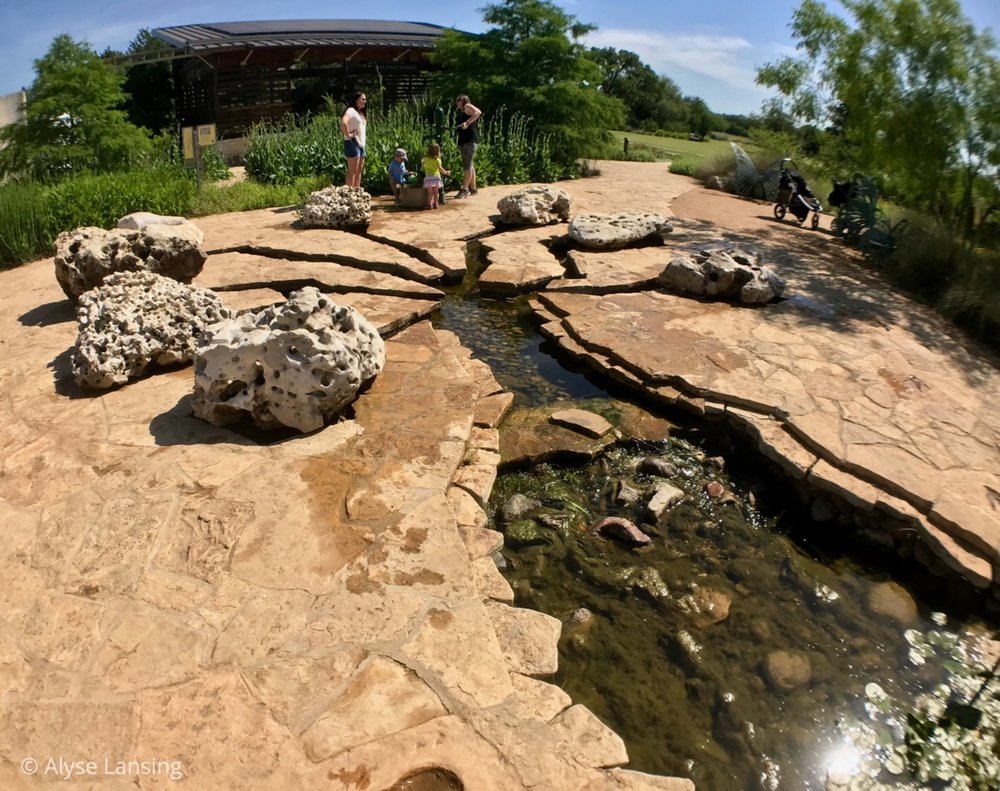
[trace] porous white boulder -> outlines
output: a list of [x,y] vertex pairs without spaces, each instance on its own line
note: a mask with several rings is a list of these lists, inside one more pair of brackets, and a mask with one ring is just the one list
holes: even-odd
[[300,224],[304,227],[322,227],[339,228],[368,225],[372,220],[371,195],[361,188],[342,185],[323,189],[310,194],[301,212]]
[[670,221],[661,215],[645,212],[635,213],[601,214],[589,214],[575,215],[569,224],[568,233],[573,241],[584,248],[599,249],[614,249],[642,241],[661,241],[673,229]]
[[194,414],[212,424],[225,425],[249,416],[258,427],[269,429],[286,426],[308,433],[332,421],[385,366],[385,346],[375,327],[352,307],[340,306],[313,286],[294,292],[286,303],[229,319],[208,328],[195,354]]
[[504,197],[497,204],[501,223],[509,225],[518,225],[541,226],[568,221],[571,201],[570,196],[564,190],[541,184],[531,184]]
[[190,222],[185,225],[150,225],[141,230],[119,228],[110,230],[93,227],[84,227],[60,234],[56,239],[54,260],[56,278],[65,294],[72,299],[100,285],[106,276],[114,272],[133,271],[148,271],[168,277],[183,283],[189,283],[201,270],[207,257],[201,247],[203,233]]
[[725,250],[700,251],[692,255],[677,256],[668,263],[657,279],[658,285],[669,290],[748,304],[763,304],[781,296],[785,287],[784,281],[768,267],[763,266],[757,253],[737,248]]
[[145,373],[149,365],[169,365],[191,361],[198,337],[208,325],[227,317],[228,313],[218,296],[210,290],[181,283],[151,272],[116,272],[106,277],[102,285],[83,294],[77,305],[78,334],[71,361],[74,378],[83,387],[103,389],[124,383]]

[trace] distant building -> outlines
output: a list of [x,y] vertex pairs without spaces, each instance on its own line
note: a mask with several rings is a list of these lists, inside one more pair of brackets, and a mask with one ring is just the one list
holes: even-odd
[[126,56],[121,62],[125,65],[171,60],[172,64],[177,115],[181,126],[215,123],[219,139],[241,137],[253,123],[320,109],[325,94],[340,102],[357,90],[373,91],[381,86],[387,105],[426,93],[433,68],[426,56],[445,30],[439,26],[420,23],[367,20],[282,20],[214,23],[153,29],[151,34],[171,47]]
[[24,119],[26,107],[27,95],[25,89],[6,95],[0,96],[0,127],[16,123]]

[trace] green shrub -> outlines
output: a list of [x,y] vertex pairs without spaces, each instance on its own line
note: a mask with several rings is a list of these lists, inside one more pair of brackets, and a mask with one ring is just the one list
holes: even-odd
[[188,214],[196,192],[195,183],[191,176],[178,166],[161,166],[155,168],[103,174],[86,174],[63,180],[47,187],[46,192],[53,228],[56,233],[82,226],[114,227],[121,216],[138,211],[146,211],[159,214]]
[[76,175],[51,184],[15,181],[0,186],[0,266],[7,267],[51,253],[54,238],[61,232],[83,226],[114,227],[121,216],[138,211],[147,211],[160,214],[188,214],[196,192],[194,180],[179,166],[162,166],[125,172]]
[[654,162],[667,158],[664,153],[646,145],[630,141],[627,153],[621,144],[617,142],[607,145],[600,158],[615,161]]
[[725,179],[733,177],[735,170],[735,160],[732,154],[718,156],[713,159],[705,159],[700,162],[692,175],[692,176],[704,184],[710,177],[717,176]]
[[896,249],[889,255],[876,258],[877,265],[887,278],[902,290],[931,306],[979,339],[994,347],[1000,346],[1000,251],[993,249],[972,249],[960,240],[953,238],[948,230],[915,213],[907,213],[907,228],[899,234]]
[[698,160],[685,158],[680,158],[671,161],[669,169],[670,173],[687,176],[694,176],[699,166]]
[[308,195],[329,185],[329,180],[323,176],[317,177],[303,177],[288,185],[268,185],[249,180],[225,186],[206,185],[195,198],[191,207],[191,217],[213,214],[244,211],[303,203]]
[[201,149],[201,154],[202,176],[207,182],[212,182],[225,180],[231,177],[231,173],[222,154],[217,147],[213,145]]

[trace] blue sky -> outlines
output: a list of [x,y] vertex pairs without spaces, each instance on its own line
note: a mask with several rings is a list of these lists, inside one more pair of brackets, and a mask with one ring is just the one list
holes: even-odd
[[[757,111],[768,93],[754,85],[754,67],[793,51],[787,24],[800,0],[685,0],[563,0],[556,3],[580,21],[599,27],[588,39],[593,46],[607,46],[634,51],[656,71],[674,80],[686,94],[701,96],[715,112],[748,113]],[[0,72],[0,95],[14,92],[34,80],[33,61],[45,54],[53,38],[62,32],[90,43],[98,52],[109,46],[123,50],[140,29],[208,22],[278,19],[327,18],[396,19],[432,23],[480,33],[485,27],[479,11],[487,2],[456,0],[421,3],[392,0],[367,0],[363,3],[329,3],[295,0],[260,2],[253,0],[176,0],[160,3],[108,0],[99,3],[83,0],[0,0],[0,49],[3,53],[3,68]],[[988,27],[1000,37],[1000,0],[960,0],[965,14],[981,29]]]

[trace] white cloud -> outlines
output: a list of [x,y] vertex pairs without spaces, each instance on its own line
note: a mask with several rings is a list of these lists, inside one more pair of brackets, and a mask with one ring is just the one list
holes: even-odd
[[743,90],[761,91],[755,83],[754,47],[744,37],[706,34],[672,35],[654,32],[620,29],[601,29],[588,35],[586,43],[590,46],[622,49],[634,52],[655,71],[669,74],[669,66],[679,66],[693,72],[717,79],[729,86]]

